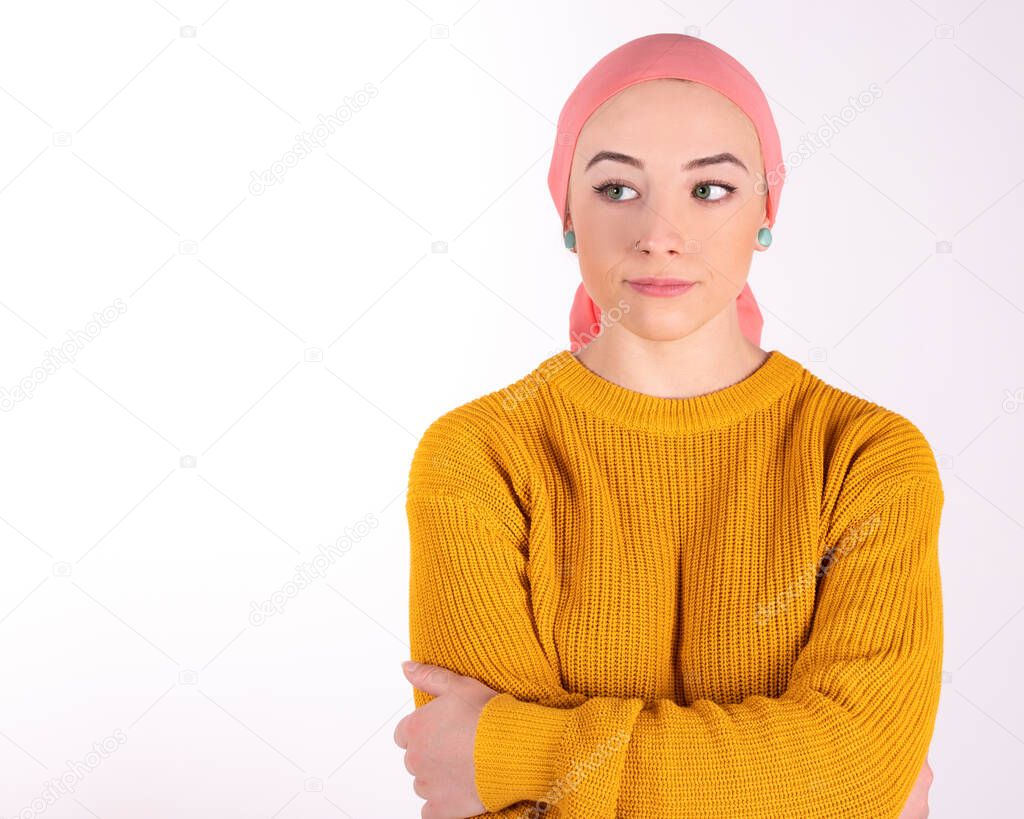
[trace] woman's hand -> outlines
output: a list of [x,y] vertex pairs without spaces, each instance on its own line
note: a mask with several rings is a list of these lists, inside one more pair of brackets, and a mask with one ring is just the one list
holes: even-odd
[[926,758],[925,762],[914,785],[899,819],[924,819],[929,816],[928,795],[934,776]]
[[422,819],[463,819],[485,812],[475,787],[474,747],[478,720],[484,704],[498,693],[472,677],[462,676],[442,667],[422,663],[409,669],[402,663],[407,679],[418,689],[436,697],[400,720],[394,731],[394,740],[399,747],[406,749],[405,766],[414,777],[413,788],[416,794],[426,800],[421,812]]

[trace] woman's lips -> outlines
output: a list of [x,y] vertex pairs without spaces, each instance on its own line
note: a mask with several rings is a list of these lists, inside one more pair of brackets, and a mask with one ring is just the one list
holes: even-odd
[[643,294],[658,297],[672,297],[687,292],[697,283],[676,279],[638,279],[628,281],[629,285],[636,291]]

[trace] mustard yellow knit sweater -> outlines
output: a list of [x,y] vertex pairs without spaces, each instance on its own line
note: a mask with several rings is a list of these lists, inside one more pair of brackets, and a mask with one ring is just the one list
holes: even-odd
[[[915,424],[892,411],[831,386],[778,350],[743,381],[693,398],[659,398],[627,389],[596,375],[565,349],[510,386],[461,405],[433,421],[420,440],[411,463],[406,507],[411,541],[410,628],[412,658],[474,677],[499,692],[482,711],[475,742],[476,785],[487,816],[657,819],[763,817],[898,817],[929,749],[940,695],[943,628],[937,540],[944,494],[932,449]],[[414,688],[416,708],[432,697]]]

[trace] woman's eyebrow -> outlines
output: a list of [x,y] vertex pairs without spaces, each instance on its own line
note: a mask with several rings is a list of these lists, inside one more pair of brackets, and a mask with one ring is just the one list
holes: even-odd
[[[694,159],[681,166],[681,170],[687,171],[695,168],[724,163],[730,163],[738,166],[749,173],[744,163],[730,152],[724,152],[713,155]],[[615,161],[630,165],[640,170],[644,170],[644,163],[640,159],[615,151],[602,150],[593,156],[586,165],[585,171],[590,169],[595,164],[603,160]]]

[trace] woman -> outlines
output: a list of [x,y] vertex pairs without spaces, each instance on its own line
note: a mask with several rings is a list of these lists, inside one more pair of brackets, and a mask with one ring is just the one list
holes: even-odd
[[473,816],[643,817],[925,817],[931,773],[926,760],[941,690],[942,616],[937,541],[943,494],[933,450],[914,424],[899,414],[830,386],[780,351],[760,349],[760,314],[746,281],[753,253],[768,248],[784,175],[778,136],[762,91],[742,65],[703,39],[660,33],[629,42],[602,59],[582,80],[562,111],[549,180],[568,248],[578,256],[583,280],[571,313],[573,352],[561,350],[515,383],[448,412],[428,427],[413,456],[407,500],[411,541],[410,626],[416,708],[394,730],[426,819]]

